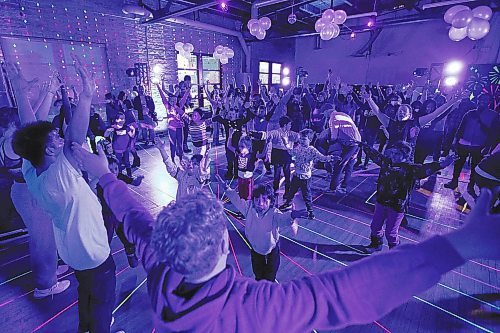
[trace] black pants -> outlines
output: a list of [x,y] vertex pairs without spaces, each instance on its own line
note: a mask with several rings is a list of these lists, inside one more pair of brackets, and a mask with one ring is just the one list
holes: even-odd
[[123,152],[115,152],[115,155],[118,161],[119,166],[119,170],[120,174],[125,168],[127,175],[127,176],[132,177],[132,171],[130,162],[130,158],[129,156],[130,152],[128,149]]
[[475,168],[479,163],[483,157],[482,152],[481,154],[482,147],[472,146],[467,146],[458,144],[456,148],[457,153],[460,158],[454,163],[453,177],[452,181],[458,184],[458,180],[463,167],[465,164],[466,160],[469,155],[471,156],[471,165],[470,178],[468,186],[473,187],[475,183]]
[[311,178],[306,179],[302,179],[295,175],[294,175],[291,181],[290,190],[288,194],[285,198],[287,203],[291,203],[295,195],[298,191],[300,189],[302,193],[302,196],[306,206],[308,212],[312,212],[312,203],[311,182]]
[[[252,148],[253,152],[260,153],[261,153],[264,151],[266,144],[266,140],[252,140]],[[271,165],[267,158],[265,157],[264,156],[263,160],[266,170],[270,170]]]
[[274,175],[273,186],[275,193],[279,189],[279,185],[281,177],[281,172],[283,172],[285,179],[285,189],[284,196],[286,197],[290,189],[291,178],[291,174],[290,167],[291,159],[290,155],[286,150],[278,149],[273,148],[272,151],[271,160],[274,167]]
[[238,164],[237,162],[235,153],[229,149],[228,150],[227,145],[225,151],[226,151],[227,167],[227,172],[226,176],[229,178],[237,177],[238,175]]
[[432,155],[433,157],[433,161],[438,161],[441,154],[441,148],[443,137],[443,132],[437,131],[425,131],[424,133],[420,133],[417,139],[414,156],[414,162],[420,164],[424,163],[427,156]]
[[263,255],[256,252],[252,249],[251,252],[251,257],[252,267],[255,277],[257,281],[262,280],[267,280],[275,283],[276,276],[280,263],[279,243],[275,247],[268,255]]
[[78,282],[78,300],[79,322],[78,332],[80,333],[88,331],[92,333],[109,333],[115,299],[116,278],[115,273],[116,267],[111,254],[103,264],[95,268],[81,271],[75,270],[75,276]]
[[[367,144],[371,147],[373,148],[374,143],[375,144],[377,137],[377,132],[375,131],[370,130],[366,130],[362,132],[362,141]],[[357,159],[357,163],[360,164],[362,163],[362,157],[363,151],[359,151]],[[365,154],[365,157],[364,166],[367,166],[369,162],[370,158]]]

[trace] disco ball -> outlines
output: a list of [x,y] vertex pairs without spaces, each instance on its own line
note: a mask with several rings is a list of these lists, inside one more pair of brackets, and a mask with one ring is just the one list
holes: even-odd
[[288,17],[288,23],[290,24],[294,24],[297,20],[297,18],[295,14],[293,13],[291,13]]

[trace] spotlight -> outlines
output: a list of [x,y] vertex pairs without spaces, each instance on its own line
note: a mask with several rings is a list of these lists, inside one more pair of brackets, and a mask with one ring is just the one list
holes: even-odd
[[156,74],[161,74],[162,70],[162,65],[158,64],[157,64],[153,66],[153,73]]
[[368,27],[373,27],[375,23],[373,19],[370,19],[367,24]]
[[454,76],[449,76],[444,79],[444,85],[450,87],[455,86],[458,82],[458,78]]
[[223,1],[223,2],[220,3],[220,6],[221,10],[226,11],[228,11],[228,7],[227,3]]
[[350,35],[350,38],[353,39],[356,37],[356,34],[353,30]]
[[460,73],[464,67],[464,66],[463,62],[457,60],[446,63],[444,69],[444,73],[447,75],[455,75]]
[[288,67],[284,67],[282,72],[284,76],[288,76],[290,72],[290,69]]
[[284,77],[282,80],[282,85],[284,86],[288,86],[290,83],[290,77]]
[[152,76],[151,82],[154,84],[159,84],[160,82],[160,78],[156,76],[154,76],[153,78]]

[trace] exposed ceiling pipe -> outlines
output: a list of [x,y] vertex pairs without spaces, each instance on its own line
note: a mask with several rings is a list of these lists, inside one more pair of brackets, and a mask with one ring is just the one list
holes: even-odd
[[229,35],[237,37],[239,41],[245,57],[245,67],[243,70],[243,72],[250,70],[250,56],[248,47],[243,37],[242,33],[237,31],[210,24],[205,23],[197,21],[190,20],[182,17],[177,17],[173,18],[169,18],[164,21],[174,23],[184,25],[196,28],[203,30],[207,30]]
[[470,2],[474,2],[478,0],[451,0],[449,1],[445,1],[434,3],[424,4],[422,7],[423,11],[424,10],[431,8],[435,8],[445,6],[453,5]]
[[251,18],[256,19],[258,18],[258,9],[264,7],[283,2],[286,2],[290,0],[258,0],[252,4],[251,11]]
[[156,23],[169,18],[181,16],[200,10],[212,7],[217,5],[217,2],[211,1],[210,2],[190,7],[173,12],[155,18],[144,22],[144,24],[149,24]]

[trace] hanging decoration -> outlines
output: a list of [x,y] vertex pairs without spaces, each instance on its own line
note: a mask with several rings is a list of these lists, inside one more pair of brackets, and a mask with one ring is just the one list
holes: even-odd
[[266,31],[270,29],[271,25],[271,20],[267,17],[263,17],[259,19],[250,19],[247,24],[247,28],[248,28],[251,35],[256,37],[257,39],[262,40],[266,37]]
[[190,43],[186,43],[179,42],[175,43],[175,50],[178,51],[180,55],[189,60],[192,55],[192,53],[194,50],[194,46]]
[[481,6],[477,7],[472,10],[468,7],[464,5],[456,5],[447,10],[444,15],[444,21],[452,25],[448,34],[450,39],[454,41],[460,41],[468,37],[472,40],[478,40],[485,37],[490,32],[490,23],[488,22],[491,18],[493,13],[491,8],[487,6]]
[[229,60],[230,59],[234,57],[234,52],[231,48],[221,45],[217,45],[213,53],[213,57],[221,62],[221,64],[227,64]]
[[323,13],[321,18],[318,19],[315,24],[315,28],[316,32],[320,33],[320,38],[323,40],[330,40],[339,36],[340,32],[340,25],[344,24],[347,18],[347,14],[344,10],[340,10],[326,9]]

